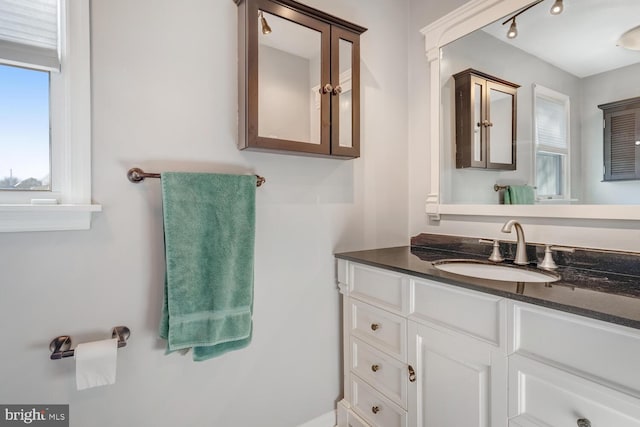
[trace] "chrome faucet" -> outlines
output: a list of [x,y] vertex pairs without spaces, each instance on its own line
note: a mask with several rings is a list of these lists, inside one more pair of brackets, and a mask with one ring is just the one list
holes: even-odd
[[525,239],[524,232],[520,223],[515,220],[511,220],[506,222],[503,226],[501,230],[504,233],[511,233],[513,227],[515,226],[517,236],[517,240],[516,255],[514,260],[514,264],[523,265],[529,264],[528,258],[526,252],[526,243]]

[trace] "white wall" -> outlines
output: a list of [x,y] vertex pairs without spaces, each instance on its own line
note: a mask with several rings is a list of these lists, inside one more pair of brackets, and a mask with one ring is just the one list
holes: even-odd
[[[332,410],[341,394],[340,304],[334,276],[333,251],[400,245],[408,243],[407,98],[406,2],[378,0],[311,0],[303,2],[370,28],[362,37],[362,158],[350,161],[237,151],[236,146],[237,77],[236,52],[236,6],[232,1],[188,0],[92,0],[93,93],[93,192],[95,201],[103,205],[104,212],[96,214],[91,231],[1,234],[0,239],[0,337],[4,346],[0,366],[0,403],[71,403],[71,426],[181,426],[294,427]],[[200,364],[178,354],[164,356],[164,343],[157,338],[164,268],[159,182],[152,180],[139,184],[129,183],[124,174],[133,165],[149,171],[177,170],[235,172],[256,172],[266,177],[267,183],[257,191],[254,339],[249,347]],[[74,388],[74,361],[49,361],[48,342],[57,335],[70,334],[76,343],[108,337],[112,326],[127,325],[133,332],[128,346],[119,352],[117,384],[78,393]]]
[[[429,189],[429,126],[434,126],[439,124],[429,123],[428,91],[429,71],[424,49],[424,39],[419,31],[433,21],[465,3],[461,0],[446,2],[440,2],[433,0],[409,0],[409,112],[409,228],[411,236],[424,232],[493,238],[516,239],[499,232],[501,225],[508,217],[448,216],[438,222],[430,221],[424,212],[424,205]],[[521,218],[528,241],[633,251],[640,252],[640,224],[636,221],[600,221],[543,219]]]

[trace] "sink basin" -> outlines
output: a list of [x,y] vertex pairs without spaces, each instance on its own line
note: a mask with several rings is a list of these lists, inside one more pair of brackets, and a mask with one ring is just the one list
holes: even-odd
[[446,259],[433,262],[433,266],[439,270],[464,276],[483,279],[512,282],[530,282],[545,283],[554,282],[560,279],[560,276],[552,272],[536,271],[520,267],[502,264],[496,264],[478,260],[462,259]]

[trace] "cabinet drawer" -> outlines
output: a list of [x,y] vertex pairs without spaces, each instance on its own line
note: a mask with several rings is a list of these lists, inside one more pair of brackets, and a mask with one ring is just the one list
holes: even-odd
[[504,337],[506,333],[503,328],[506,315],[505,300],[499,297],[426,280],[413,280],[410,289],[412,313],[410,317],[419,320],[425,320],[432,323],[437,323],[482,340],[498,347],[505,348]]
[[509,414],[512,419],[509,426],[577,426],[579,419],[589,420],[591,426],[640,427],[640,400],[561,370],[521,356],[516,355],[509,358]]
[[348,427],[369,427],[371,426],[367,423],[361,418],[353,412],[349,410],[348,417]]
[[352,399],[352,403],[354,411],[373,427],[407,427],[407,412],[382,395],[356,376],[351,374]]
[[351,371],[356,374],[393,401],[406,409],[407,405],[407,388],[408,376],[407,365],[383,353],[364,343],[356,338],[352,337],[351,340],[352,355],[351,366]]
[[631,329],[595,320],[521,303],[512,303],[513,335],[512,351],[544,360],[566,370],[596,380],[640,398],[640,375],[630,374],[637,372],[638,358],[640,351],[640,333]]
[[349,292],[350,296],[370,303],[396,313],[405,314],[408,312],[408,278],[398,273],[386,270],[379,269],[359,264],[352,264],[350,269]]
[[400,317],[356,300],[349,299],[350,309],[350,334],[391,355],[402,361],[406,361],[406,335],[407,323],[406,319]]

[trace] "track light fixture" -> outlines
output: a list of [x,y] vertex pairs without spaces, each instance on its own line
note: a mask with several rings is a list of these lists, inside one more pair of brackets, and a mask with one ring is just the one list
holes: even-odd
[[516,19],[514,16],[512,20],[511,19],[511,24],[507,33],[507,37],[511,39],[513,39],[517,37],[518,33],[516,23]]
[[550,13],[554,15],[558,15],[558,14],[562,13],[563,9],[563,0],[556,0],[551,9],[550,8]]
[[[512,39],[517,38],[518,32],[516,22],[516,17],[530,9],[545,0],[538,0],[513,15],[504,21],[501,25],[504,25],[510,22],[511,23],[508,30],[507,34],[507,38]],[[549,12],[553,15],[557,15],[563,12],[563,0],[556,0]]]
[[268,24],[265,17],[264,16],[262,11],[259,11],[259,16],[261,23],[262,33],[265,35],[270,34],[272,31],[271,27]]

